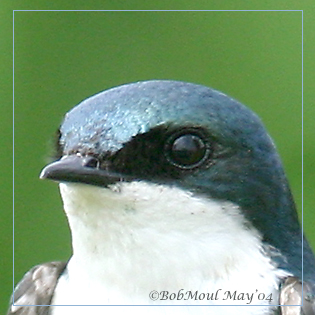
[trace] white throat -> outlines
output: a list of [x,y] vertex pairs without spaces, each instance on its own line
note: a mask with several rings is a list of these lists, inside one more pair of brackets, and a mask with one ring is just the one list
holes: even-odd
[[[108,189],[80,184],[59,184],[72,234],[73,255],[69,263],[68,272],[59,282],[53,304],[94,304],[196,304],[237,305],[278,304],[276,292],[280,278],[286,273],[275,268],[264,254],[260,237],[256,230],[245,228],[244,219],[239,208],[232,203],[215,201],[195,196],[188,192],[177,188],[143,182],[117,183]],[[214,292],[222,290],[219,300],[205,301],[153,301],[148,297],[151,290],[177,292],[182,289],[185,291]],[[250,304],[243,300],[223,300],[223,292],[228,291],[242,293],[253,293],[258,290]],[[261,308],[261,313],[254,312],[255,307],[239,307],[239,314],[252,314],[250,309],[256,314],[269,314],[268,308]],[[259,300],[257,293],[272,294],[273,302]],[[229,314],[230,308],[223,309],[217,314]],[[210,313],[200,309],[197,314]],[[52,314],[64,314],[60,312],[56,311]],[[173,308],[172,314],[177,314]],[[105,306],[104,313],[108,311]]]

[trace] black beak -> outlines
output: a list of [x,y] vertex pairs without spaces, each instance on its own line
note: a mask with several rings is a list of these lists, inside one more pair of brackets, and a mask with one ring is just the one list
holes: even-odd
[[49,179],[61,182],[73,182],[82,183],[105,187],[116,182],[124,180],[123,176],[119,174],[100,169],[99,166],[99,161],[95,157],[89,156],[70,155],[64,157],[59,160],[47,165],[42,171],[40,175],[40,179]]

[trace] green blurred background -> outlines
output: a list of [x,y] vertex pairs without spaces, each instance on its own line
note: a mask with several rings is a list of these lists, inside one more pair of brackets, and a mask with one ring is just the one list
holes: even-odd
[[[172,79],[198,83],[215,88],[233,97],[250,107],[261,117],[277,146],[287,173],[300,215],[302,210],[302,51],[302,12],[296,12],[94,12],[19,12],[14,13],[15,101],[14,149],[15,155],[15,282],[19,281],[23,274],[34,265],[46,261],[67,259],[71,252],[69,232],[56,183],[38,180],[38,175],[49,159],[51,140],[65,113],[85,98],[105,89],[130,82],[152,79]],[[310,143],[314,139],[313,116],[309,85],[305,82],[305,103],[304,140],[311,145],[304,147],[304,228],[313,248],[315,248],[313,184],[314,180],[314,150]],[[5,309],[12,289],[12,238],[11,185],[1,187],[3,199],[3,208],[1,234],[1,308]],[[9,80],[2,85],[6,88],[3,94],[10,105],[11,89],[12,9],[74,9],[71,5],[58,4],[42,6],[39,1],[30,6],[18,1],[14,7],[10,4],[1,13],[5,18],[1,22],[7,32],[1,40],[10,50],[2,55],[3,78]],[[2,105],[1,112],[3,118],[1,144],[3,155],[6,159],[3,182],[10,184],[11,168],[10,108]],[[236,5],[239,1],[234,1],[232,5],[207,5],[206,1],[196,0],[192,8],[189,1],[181,1],[181,9],[302,9],[292,5],[287,1],[276,8],[272,5]],[[104,1],[89,8],[83,1],[75,9],[179,9],[175,4],[141,6],[140,0],[120,6],[121,1]],[[306,69],[304,79],[312,79],[313,73]],[[310,54],[303,57],[306,62],[313,62]],[[308,38],[315,34],[313,29],[309,29]],[[302,4],[308,8],[313,2]]]

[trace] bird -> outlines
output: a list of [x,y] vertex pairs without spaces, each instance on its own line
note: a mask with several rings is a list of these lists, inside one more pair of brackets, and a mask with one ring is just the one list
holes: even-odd
[[8,315],[118,314],[125,311],[131,314],[254,314],[300,314],[315,315],[315,259],[309,244],[302,234],[292,194],[276,147],[259,117],[246,106],[217,90],[197,84],[170,80],[150,80],[131,83],[108,89],[86,99],[67,113],[57,133],[55,149],[55,160],[42,169],[40,178],[58,182],[72,237],[72,255],[67,262],[50,262],[34,266],[18,284],[12,297]]

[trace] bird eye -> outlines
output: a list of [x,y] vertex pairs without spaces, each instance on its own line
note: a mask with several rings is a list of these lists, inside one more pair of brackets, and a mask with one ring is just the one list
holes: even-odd
[[210,153],[210,149],[208,145],[203,138],[196,133],[192,133],[188,131],[188,133],[184,133],[178,134],[171,136],[167,142],[166,147],[166,155],[169,162],[174,165],[180,168],[185,169],[192,169],[202,164],[208,157]]

